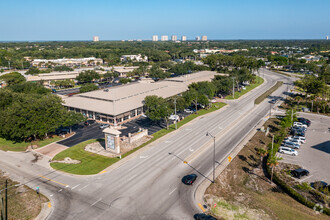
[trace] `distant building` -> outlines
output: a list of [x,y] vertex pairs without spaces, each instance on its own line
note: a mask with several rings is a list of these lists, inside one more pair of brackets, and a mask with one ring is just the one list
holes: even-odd
[[161,35],[161,41],[168,41],[168,36],[167,35],[163,35],[162,37]]
[[172,35],[171,38],[172,41],[177,41],[177,36],[176,35]]
[[181,38],[182,41],[187,41],[187,37],[183,35]]
[[158,35],[153,35],[152,37],[152,41],[158,41]]
[[328,40],[328,36],[326,36],[326,40]]
[[200,41],[200,36],[196,36],[195,40],[198,41]]
[[144,57],[140,54],[136,55],[122,55],[120,59],[121,62],[133,61],[138,62],[148,62],[148,58],[149,57],[145,56]]
[[41,67],[46,67],[49,65],[55,66],[59,65],[63,65],[71,67],[75,66],[79,66],[83,65],[88,66],[94,66],[98,65],[103,64],[103,60],[100,58],[91,57],[87,58],[73,58],[53,59],[34,59],[32,62],[32,66]]
[[99,36],[93,36],[93,40],[94,42],[98,42],[99,40]]
[[205,35],[203,36],[202,37],[202,41],[207,41],[207,36]]

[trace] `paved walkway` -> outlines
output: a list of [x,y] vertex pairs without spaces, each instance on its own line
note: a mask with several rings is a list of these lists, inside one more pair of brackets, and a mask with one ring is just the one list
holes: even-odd
[[52,158],[57,154],[69,148],[65,146],[57,143],[56,142],[51,144],[50,144],[44,147],[36,149],[35,151],[51,158]]

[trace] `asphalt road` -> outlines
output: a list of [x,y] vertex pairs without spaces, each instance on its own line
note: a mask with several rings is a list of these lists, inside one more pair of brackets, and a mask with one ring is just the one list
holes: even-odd
[[[48,219],[187,219],[191,219],[194,214],[201,212],[194,200],[194,193],[197,185],[212,173],[213,147],[213,140],[205,135],[207,131],[216,136],[216,161],[221,162],[234,149],[250,130],[269,113],[270,106],[267,100],[254,107],[254,99],[275,84],[276,80],[287,81],[285,76],[272,73],[264,70],[267,82],[239,100],[228,101],[229,106],[224,109],[201,117],[182,127],[178,130],[159,140],[146,150],[114,170],[97,175],[89,176],[78,176],[70,175],[44,168],[43,160],[32,165],[30,161],[22,158],[28,157],[23,153],[6,153],[0,152],[0,169],[6,170],[6,163],[12,166],[19,165],[19,169],[13,169],[12,173],[17,173],[26,180],[32,177],[37,177],[41,174],[52,181],[44,185],[46,194],[51,200],[54,206],[54,210]],[[198,177],[194,185],[190,186],[183,185],[181,181],[183,176],[190,173],[196,173]],[[285,84],[274,93],[275,96],[283,96],[283,92],[288,89]],[[41,177],[28,182],[28,185],[34,186],[40,182]],[[187,160],[189,164],[184,164],[183,160]],[[54,192],[53,187],[59,190]]]

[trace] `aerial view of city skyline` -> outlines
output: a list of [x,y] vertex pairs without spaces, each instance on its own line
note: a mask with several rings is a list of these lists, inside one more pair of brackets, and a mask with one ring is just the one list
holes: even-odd
[[126,1],[108,1],[104,0],[90,1],[66,1],[62,0],[54,2],[13,0],[0,2],[0,8],[4,9],[0,16],[2,30],[0,36],[0,41],[12,41],[83,40],[91,40],[92,36],[97,35],[102,40],[125,40],[134,39],[151,40],[151,35],[184,35],[193,40],[196,36],[207,35],[209,40],[236,39],[324,39],[330,32],[330,21],[328,14],[330,2],[326,0],[309,1],[305,0],[280,1],[265,1],[257,0],[245,1],[241,0],[233,1],[219,1],[207,0],[202,2],[194,0],[175,1],[171,0],[164,2],[147,0],[137,1],[130,0]]

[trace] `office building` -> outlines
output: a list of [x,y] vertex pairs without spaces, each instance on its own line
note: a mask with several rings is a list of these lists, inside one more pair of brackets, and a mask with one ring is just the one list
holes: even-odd
[[187,41],[187,36],[182,36],[181,39],[183,41]]
[[168,41],[168,36],[167,35],[163,35],[162,37],[161,35],[161,41]]
[[200,36],[196,36],[195,40],[198,41],[200,41]]
[[93,40],[94,42],[98,42],[99,40],[99,36],[93,36]]
[[63,105],[70,111],[75,111],[81,113],[91,119],[106,122],[112,124],[122,124],[139,117],[144,114],[144,100],[146,96],[154,95],[166,98],[181,94],[188,90],[189,85],[194,82],[207,81],[211,81],[217,73],[209,71],[203,71],[195,73],[189,74],[184,76],[176,77],[163,80],[157,82],[141,81],[124,85],[112,87],[102,90],[98,90],[90,92],[78,94],[64,99]]
[[152,41],[158,41],[158,35],[153,35],[152,37]]
[[177,36],[176,35],[172,35],[171,38],[172,41],[177,41]]
[[326,40],[328,40],[328,36],[326,36]]
[[202,41],[207,41],[207,36],[205,35],[203,36],[202,37]]

